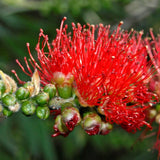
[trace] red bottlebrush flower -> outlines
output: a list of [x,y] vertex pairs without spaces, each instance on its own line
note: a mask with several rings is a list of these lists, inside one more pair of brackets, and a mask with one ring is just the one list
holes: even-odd
[[[60,30],[57,29],[57,34],[56,38],[52,41],[51,45],[48,41],[48,36],[44,34],[42,29],[40,29],[40,32],[37,46],[36,47],[37,55],[39,63],[37,63],[30,52],[29,43],[27,43],[27,46],[30,57],[29,61],[31,65],[34,69],[37,68],[38,70],[39,75],[41,79],[41,83],[44,84],[52,83],[56,82],[61,84],[65,81],[69,82],[72,81],[72,77],[73,78],[71,74],[73,69],[73,61],[70,50],[71,50],[70,43],[70,39],[66,32],[67,26],[67,24],[63,29],[63,24],[66,19],[64,16],[60,28]],[[29,66],[26,56],[24,59],[29,73],[27,72],[18,60],[16,60],[16,61],[24,72],[25,73],[29,76],[32,76],[33,72]],[[43,38],[42,44],[41,42],[41,38]],[[20,83],[24,83],[23,82],[19,80]],[[14,72],[15,74],[15,71],[11,71]]]
[[[145,48],[141,43],[141,39],[142,33],[137,34],[137,39],[134,31],[131,38],[129,37],[131,33],[119,32],[120,26],[117,29],[117,33],[113,33],[110,37],[109,34],[109,27],[104,27],[100,25],[97,36],[97,40],[94,39],[94,26],[92,26],[92,31],[88,30],[84,30],[81,34],[82,37],[80,38],[76,36],[74,44],[76,44],[76,48],[78,48],[79,54],[77,53],[79,58],[76,59],[75,67],[76,71],[75,78],[77,94],[80,99],[80,103],[85,106],[94,106],[112,99],[115,103],[115,98],[119,101],[125,98],[125,101],[129,96],[129,102],[135,101],[137,102],[134,92],[141,88],[142,94],[148,90],[143,91],[144,81],[149,78],[150,74],[147,74],[148,70],[147,65],[147,54]],[[81,31],[81,30],[80,26],[77,28]],[[148,99],[145,100],[148,102]],[[140,100],[140,98],[137,99]]]
[[95,39],[95,27],[89,25],[88,29],[83,28],[79,23],[77,29],[73,24],[73,35],[74,39],[73,44],[75,45],[76,51],[75,51],[77,58],[74,58],[75,62],[75,73],[74,73],[76,93],[82,106],[102,106],[107,121],[112,123],[116,123],[120,125],[129,132],[134,132],[145,124],[151,126],[145,122],[145,114],[144,112],[147,107],[143,105],[151,101],[152,101],[152,93],[149,92],[145,82],[151,77],[152,72],[148,70],[149,66],[147,60],[147,52],[144,43],[141,38],[142,36],[142,32],[137,33],[134,31],[129,32],[120,31],[120,25],[122,24],[121,22],[116,31],[110,34],[110,26],[106,26],[100,25],[97,32],[97,39]]
[[[99,26],[89,25],[88,23],[88,27],[77,24],[77,28],[73,22],[72,25],[73,34],[71,35],[67,33],[67,25],[63,28],[63,23],[66,18],[63,18],[61,25],[60,30],[57,30],[57,35],[50,46],[48,41],[48,37],[44,35],[42,30],[40,31],[39,40],[36,48],[39,64],[34,59],[31,54],[28,45],[28,50],[31,58],[30,62],[33,67],[38,69],[42,84],[53,83],[69,83],[73,81],[73,87],[81,105],[90,107],[97,106],[101,106],[106,117],[106,121],[119,124],[125,129],[130,132],[135,131],[145,124],[149,126],[145,120],[145,116],[144,111],[149,107],[144,105],[152,100],[152,93],[148,92],[146,84],[151,75],[151,71],[148,70],[147,53],[144,43],[141,38],[143,33],[134,31],[129,32],[120,30],[121,22],[113,33],[110,33],[110,26],[103,26],[101,23]],[[29,72],[28,74],[18,60],[17,61],[24,72],[30,76],[32,76],[32,72],[25,57],[25,61]],[[44,39],[40,48],[40,37],[44,37]],[[49,49],[45,52],[45,45]]]

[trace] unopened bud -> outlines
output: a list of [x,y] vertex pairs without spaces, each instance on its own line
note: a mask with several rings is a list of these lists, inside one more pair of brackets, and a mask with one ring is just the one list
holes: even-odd
[[86,132],[87,134],[91,135],[95,135],[99,134],[101,127],[101,119],[99,115],[95,113],[89,112],[91,113],[86,114],[83,118],[82,123],[82,127]]
[[149,118],[151,119],[155,118],[155,117],[157,113],[156,109],[150,109],[149,112]]
[[17,99],[22,100],[23,100],[29,97],[30,93],[26,88],[22,87],[21,87],[16,91],[16,95]]
[[54,84],[47,84],[43,89],[43,91],[49,94],[50,99],[54,97],[56,94],[56,88]]
[[54,78],[54,82],[58,84],[63,84],[63,83],[65,79],[65,75],[61,72],[56,72],[53,74]]
[[76,108],[72,107],[65,107],[63,110],[61,116],[62,114],[62,121],[68,129],[70,131],[72,131],[76,125],[78,125],[80,123],[81,119],[79,112],[80,111]]
[[104,122],[102,121],[100,132],[101,135],[105,135],[109,133],[112,129],[113,127],[110,123],[106,122]]
[[52,98],[49,102],[49,108],[54,109],[60,109],[61,107],[61,98],[59,97],[56,97]]
[[39,93],[36,97],[35,96],[36,101],[39,105],[43,105],[47,103],[49,99],[49,97],[48,93],[44,92]]
[[48,107],[47,106],[43,106],[42,108],[42,106],[38,106],[36,109],[36,113],[37,117],[44,120],[48,118],[50,114],[50,111]]
[[58,85],[57,87],[58,93],[60,97],[66,99],[71,97],[72,95],[72,86],[68,84],[64,84],[62,85]]
[[65,82],[69,84],[72,84],[74,80],[74,76],[70,73],[65,77]]
[[160,114],[157,114],[157,116],[155,118],[156,123],[160,124]]
[[2,101],[3,105],[7,106],[6,107],[15,105],[16,101],[16,99],[14,95],[10,94],[6,94],[3,98],[2,96]]
[[36,108],[35,104],[31,101],[26,101],[22,103],[21,109],[24,114],[28,116],[31,115],[33,115],[35,113],[36,109]]

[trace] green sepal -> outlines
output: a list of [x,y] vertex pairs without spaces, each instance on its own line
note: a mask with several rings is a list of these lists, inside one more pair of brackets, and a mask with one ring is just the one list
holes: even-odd
[[60,97],[66,99],[72,97],[72,86],[67,84],[65,85],[61,85],[57,86],[58,93]]
[[49,94],[50,99],[54,97],[56,94],[56,88],[54,84],[47,84],[43,89],[43,91]]
[[29,97],[30,93],[29,92],[26,88],[22,87],[20,87],[16,92],[16,98],[20,100],[23,100]]
[[78,97],[75,97],[74,100],[74,104],[75,102],[76,106],[80,106],[80,105]]
[[65,134],[68,133],[68,129],[67,128],[62,122],[62,116],[60,115],[58,115],[55,120],[55,124],[57,127],[57,128],[61,134]]
[[14,105],[16,102],[16,97],[14,95],[10,94],[6,94],[3,98],[2,96],[2,101],[3,105],[8,106],[6,107]]
[[37,117],[44,120],[48,118],[50,114],[50,111],[48,107],[47,106],[43,106],[42,108],[42,106],[38,106],[36,109],[36,113]]
[[25,115],[30,116],[28,115],[33,115],[34,114],[36,110],[36,106],[34,102],[30,101],[27,101],[27,100],[23,102],[21,108],[22,111]]

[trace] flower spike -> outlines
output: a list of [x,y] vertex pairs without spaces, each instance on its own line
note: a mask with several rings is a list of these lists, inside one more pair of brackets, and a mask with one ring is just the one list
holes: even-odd
[[[149,104],[154,102],[153,94],[147,89],[147,83],[153,73],[153,69],[149,69],[151,66],[147,59],[147,50],[145,46],[146,45],[142,39],[143,31],[138,32],[131,30],[130,32],[121,30],[121,26],[124,22],[120,22],[115,31],[111,32],[110,25],[104,27],[101,23],[97,26],[88,24],[86,25],[77,24],[72,23],[72,33],[67,33],[67,25],[64,26],[65,16],[61,22],[60,29],[56,29],[57,35],[50,45],[48,37],[41,28],[36,48],[38,63],[34,58],[31,53],[28,42],[27,46],[30,57],[29,61],[25,60],[28,72],[25,71],[19,61],[17,61],[22,70],[28,75],[32,77],[33,73],[29,66],[29,62],[35,71],[36,68],[40,78],[40,83],[44,86],[48,84],[54,84],[56,88],[56,99],[62,99],[64,101],[68,99],[77,98],[77,102],[73,105],[78,108],[89,107],[105,117],[105,123],[113,124],[117,124],[129,132],[135,132],[143,126],[145,125],[151,129],[150,125],[146,121],[146,110],[150,107]],[[61,134],[65,135],[69,132],[66,126],[65,127],[59,122],[63,121],[59,118],[55,126],[56,135]],[[101,133],[101,129],[102,127],[99,121],[97,132],[89,134]],[[53,110],[57,107],[57,106],[51,105]],[[58,110],[62,104],[58,103]],[[55,98],[52,98],[53,103]]]

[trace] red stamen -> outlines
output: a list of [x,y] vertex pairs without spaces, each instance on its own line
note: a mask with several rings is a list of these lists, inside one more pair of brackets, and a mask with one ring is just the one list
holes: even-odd
[[20,79],[17,74],[15,70],[11,70],[12,74],[13,72],[20,84],[24,84],[25,82],[21,80]]
[[21,64],[18,59],[16,59],[16,63],[20,66],[23,72],[29,76],[31,76],[31,74],[27,73],[24,68]]

